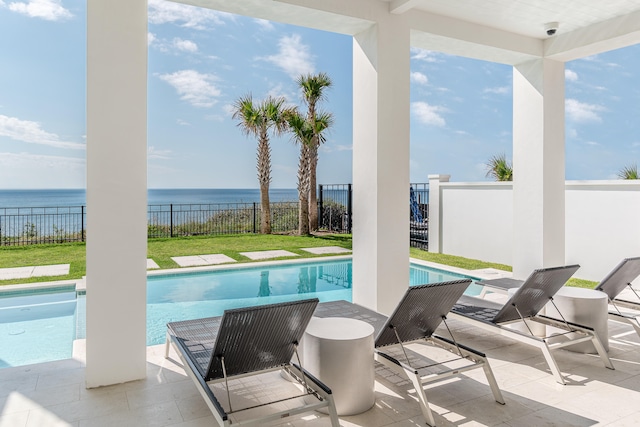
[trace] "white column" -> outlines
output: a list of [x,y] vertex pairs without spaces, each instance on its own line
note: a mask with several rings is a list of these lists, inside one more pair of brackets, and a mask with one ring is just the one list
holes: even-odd
[[88,0],[87,5],[87,232],[86,387],[95,387],[144,378],[146,374],[146,310],[147,186],[146,181],[147,121],[147,0]]
[[564,63],[546,59],[540,59],[515,66],[513,74],[513,118],[514,218],[513,271],[515,278],[525,278],[533,269],[563,265],[565,261],[565,199],[564,86]]
[[355,36],[353,48],[353,180],[354,184],[353,255],[353,301],[386,314],[390,314],[407,288],[409,280],[409,105],[410,50],[409,29],[402,16],[390,15],[388,19]]
[[449,182],[450,175],[428,175],[429,185],[429,196],[428,207],[429,211],[428,228],[428,252],[440,253],[442,244],[441,237],[442,224],[441,219],[441,201],[440,182]]

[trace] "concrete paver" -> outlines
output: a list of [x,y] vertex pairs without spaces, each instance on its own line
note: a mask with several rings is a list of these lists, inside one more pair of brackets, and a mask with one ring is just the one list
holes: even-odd
[[283,257],[300,256],[296,254],[285,250],[272,250],[268,251],[244,252],[239,253],[253,260],[269,259],[272,258]]

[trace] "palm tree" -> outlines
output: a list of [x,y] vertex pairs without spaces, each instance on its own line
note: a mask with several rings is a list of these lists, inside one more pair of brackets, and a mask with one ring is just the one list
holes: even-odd
[[501,154],[492,156],[486,164],[487,170],[486,176],[494,178],[497,181],[513,181],[513,170],[512,165],[508,162],[504,153]]
[[308,199],[310,190],[309,183],[309,149],[313,141],[313,132],[309,122],[299,114],[298,110],[294,108],[286,112],[289,129],[292,134],[292,138],[294,142],[300,145],[299,164],[297,175],[297,186],[299,198],[299,235],[310,235],[309,220],[309,206]]
[[238,120],[238,125],[245,135],[252,135],[258,139],[257,167],[257,174],[260,187],[261,207],[261,234],[271,234],[271,220],[269,194],[269,187],[271,180],[271,148],[269,142],[269,133],[273,132],[276,136],[287,130],[287,124],[283,112],[283,106],[286,101],[284,97],[268,97],[257,105],[253,103],[252,94],[239,97],[233,105],[233,119]]
[[621,179],[630,180],[635,180],[639,179],[637,164],[634,164],[623,167],[618,173],[618,177]]
[[[313,121],[316,117],[316,108],[318,101],[325,99],[325,89],[331,87],[332,82],[329,76],[325,73],[319,73],[315,75],[310,74],[298,76],[297,83],[303,93],[303,98],[308,107],[307,119]],[[309,219],[311,231],[318,230],[318,216],[316,186],[316,172],[318,160],[318,147],[323,142],[316,132],[310,148],[309,181],[310,194],[309,195]]]

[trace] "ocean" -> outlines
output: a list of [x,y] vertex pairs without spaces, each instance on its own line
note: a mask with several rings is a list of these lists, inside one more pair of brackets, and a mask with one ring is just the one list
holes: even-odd
[[[260,202],[260,189],[148,189],[148,205],[175,204],[205,204],[228,203],[247,203]],[[36,189],[32,190],[0,190],[0,209],[6,208],[39,207],[54,207],[81,206],[86,205],[86,191],[82,189],[51,189],[41,190]],[[270,202],[298,201],[298,194],[296,189],[270,189]]]

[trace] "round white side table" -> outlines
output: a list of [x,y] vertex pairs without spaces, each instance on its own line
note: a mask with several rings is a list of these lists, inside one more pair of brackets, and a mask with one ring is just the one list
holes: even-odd
[[301,344],[304,367],[328,386],[332,391],[338,415],[352,415],[364,412],[371,408],[375,402],[374,383],[375,379],[374,362],[374,327],[367,323],[356,319],[335,317],[321,318],[313,317],[306,330]]
[[[554,296],[554,301],[559,310],[567,321],[590,327],[594,329],[606,351],[609,351],[608,328],[608,299],[605,293],[591,289],[582,288],[567,286],[563,286]],[[596,353],[595,348],[591,342],[585,342],[566,347],[565,349],[576,352],[585,353]],[[561,319],[552,304],[548,303],[546,306],[546,312],[548,316]]]

